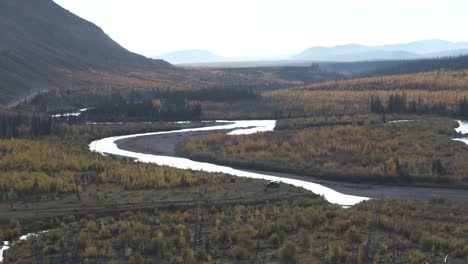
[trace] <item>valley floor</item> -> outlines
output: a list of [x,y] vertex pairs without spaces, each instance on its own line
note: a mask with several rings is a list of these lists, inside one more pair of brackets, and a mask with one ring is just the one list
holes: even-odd
[[[315,177],[283,172],[279,172],[249,169],[247,165],[241,168],[251,172],[268,175],[295,179],[317,183],[330,188],[341,193],[357,196],[363,196],[373,198],[398,198],[407,199],[430,200],[434,198],[442,198],[459,201],[468,202],[468,191],[457,186],[452,186],[444,184],[426,183],[421,182],[400,184],[393,184],[361,183],[330,180]],[[177,157],[184,156],[178,150],[185,141],[200,138],[219,133],[221,131],[214,131],[208,132],[191,132],[139,137],[121,140],[116,142],[119,148],[125,150],[140,153]],[[233,165],[227,161],[225,162],[216,159],[213,163],[225,165]]]

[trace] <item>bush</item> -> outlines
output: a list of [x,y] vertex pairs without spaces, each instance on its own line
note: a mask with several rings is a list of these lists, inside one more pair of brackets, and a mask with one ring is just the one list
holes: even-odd
[[94,246],[88,246],[88,248],[87,246],[83,252],[83,257],[88,258],[93,258],[97,257],[97,248]]
[[236,246],[232,248],[230,252],[232,257],[233,257],[237,260],[241,260],[246,259],[249,255],[249,251],[245,248],[243,246],[237,245]]
[[185,257],[185,262],[188,264],[196,264],[197,262],[195,258],[195,255],[192,249],[188,249]]
[[42,249],[44,250],[42,250],[44,254],[56,254],[60,252],[60,246],[58,244],[55,244],[51,245],[47,245]]
[[202,248],[202,249],[197,250],[196,255],[196,259],[200,261],[207,261],[208,259],[208,255],[206,251]]
[[362,243],[363,240],[361,234],[355,229],[357,228],[352,227],[346,232],[346,236],[350,242],[352,242],[354,244],[358,244]]
[[286,241],[283,246],[279,251],[279,255],[282,261],[283,260],[285,262],[290,262],[295,260],[297,255],[297,249],[294,243],[290,242],[291,241]]
[[437,239],[431,236],[425,236],[421,238],[420,243],[420,244],[424,251],[430,251],[434,248],[436,249],[439,247],[440,243]]
[[279,247],[281,244],[283,240],[282,236],[277,233],[273,233],[270,237],[269,239],[270,241],[275,247]]
[[329,249],[329,255],[331,263],[350,263],[346,261],[350,258],[350,254],[340,246],[336,245],[338,246],[331,246]]
[[151,253],[156,254],[161,254],[163,251],[165,245],[164,240],[163,240],[159,238],[153,238],[150,243],[150,249]]
[[426,258],[423,252],[420,251],[416,249],[411,249],[408,253],[408,258],[410,263],[420,263]]

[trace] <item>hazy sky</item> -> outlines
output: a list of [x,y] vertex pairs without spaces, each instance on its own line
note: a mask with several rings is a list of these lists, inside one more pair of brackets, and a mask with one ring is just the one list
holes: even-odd
[[406,42],[417,40],[436,38],[453,41],[468,41],[468,29],[467,0],[53,0],[63,7],[82,17],[95,23],[114,39],[129,50],[146,55],[159,55],[171,51],[187,49],[207,49],[224,56],[266,56],[298,53],[311,46],[329,46],[341,44],[356,43],[373,45]]

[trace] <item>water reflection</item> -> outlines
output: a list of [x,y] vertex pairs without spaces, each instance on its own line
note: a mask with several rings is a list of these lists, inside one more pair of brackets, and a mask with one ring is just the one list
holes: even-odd
[[149,163],[153,163],[162,166],[168,166],[176,168],[210,172],[215,173],[223,173],[236,176],[257,179],[262,179],[270,181],[279,181],[309,190],[316,194],[321,195],[331,203],[346,206],[351,206],[370,198],[343,194],[322,185],[310,182],[293,179],[262,174],[244,171],[225,166],[216,165],[210,163],[198,162],[183,158],[138,153],[124,150],[118,148],[115,142],[119,140],[144,136],[161,135],[175,133],[182,133],[202,131],[228,130],[230,135],[251,134],[259,132],[273,131],[276,125],[276,121],[272,120],[252,120],[250,121],[224,121],[216,122],[223,124],[213,126],[178,130],[174,131],[157,132],[131,135],[112,137],[92,142],[89,146],[91,151],[97,152],[105,155],[109,154],[133,158],[138,162]]
[[[460,121],[456,121],[459,123],[459,127],[455,129],[457,133],[464,134],[464,135],[468,135],[468,126],[468,122]],[[454,138],[455,141],[460,141],[468,145],[468,136],[467,137],[461,138]]]

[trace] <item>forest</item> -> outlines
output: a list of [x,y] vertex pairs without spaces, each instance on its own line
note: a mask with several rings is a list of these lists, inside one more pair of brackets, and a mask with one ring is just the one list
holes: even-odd
[[468,188],[468,164],[465,158],[468,153],[467,145],[452,141],[451,137],[455,132],[456,122],[444,118],[421,119],[410,122],[385,123],[376,116],[372,124],[371,117],[360,123],[358,115],[354,120],[348,116],[349,123],[344,123],[345,117],[330,119],[324,124],[322,119],[302,120],[297,122],[283,121],[279,123],[280,131],[251,135],[231,136],[223,134],[216,134],[201,138],[192,139],[184,143],[179,149],[182,154],[193,159],[233,165],[249,168],[274,171],[290,172],[322,178],[355,182],[388,182],[402,184],[412,184],[435,183]]
[[445,70],[428,72],[349,79],[325,82],[261,92],[261,99],[254,105],[246,103],[242,101],[225,104],[217,102],[203,102],[203,118],[218,118],[223,115],[233,119],[250,118],[270,118],[281,119],[295,117],[326,116],[333,116],[372,113],[371,100],[378,97],[383,105],[386,106],[391,96],[398,95],[405,95],[409,109],[414,113],[428,115],[441,115],[455,117],[460,117],[461,104],[465,97],[468,97],[468,78],[465,70],[450,71]]
[[394,114],[420,114],[418,115],[426,114],[452,116],[456,116],[464,118],[468,118],[468,100],[466,96],[458,100],[456,107],[449,110],[448,105],[442,102],[432,105],[424,103],[424,101],[420,96],[417,100],[413,98],[411,101],[408,101],[406,93],[402,92],[401,94],[397,93],[390,95],[386,104],[381,99],[379,96],[371,96],[370,105],[371,112],[379,114],[393,113]]
[[[460,111],[462,107],[461,103],[468,94],[465,88],[468,84],[465,70],[441,70],[429,72],[351,79],[328,81],[309,84],[299,81],[292,81],[288,84],[271,87],[253,82],[240,83],[234,82],[215,82],[211,85],[201,85],[193,89],[161,88],[156,85],[146,89],[129,86],[127,88],[70,90],[56,89],[47,94],[40,95],[32,103],[35,111],[54,113],[68,112],[83,108],[89,108],[87,121],[142,121],[216,119],[260,119],[318,116],[333,116],[349,114],[364,114],[374,112],[371,105],[372,98],[379,98],[382,104],[386,107],[391,96],[405,94],[408,113],[462,117]],[[232,74],[255,77],[271,74],[265,69],[240,69],[219,70],[218,75],[227,76]],[[286,69],[271,69],[268,71],[296,71],[301,74],[302,68],[291,67]],[[326,76],[326,74],[311,67],[310,71]],[[134,74],[143,79],[149,77],[142,73]],[[295,76],[291,73],[287,76]]]
[[241,88],[235,87],[229,88],[216,88],[185,91],[154,90],[150,93],[144,93],[133,91],[125,95],[121,93],[115,93],[105,96],[101,96],[95,99],[98,106],[92,108],[84,113],[82,119],[90,121],[167,121],[190,120],[199,120],[202,115],[202,105],[201,101],[209,101],[227,103],[242,100],[257,100],[261,94],[251,87],[245,87]]
[[85,153],[87,149],[72,144],[62,143],[58,144],[51,140],[14,140],[0,140],[0,187],[0,200],[5,201],[13,201],[24,199],[36,195],[46,195],[51,199],[69,193],[75,193],[79,196],[80,189],[90,184],[104,184],[113,183],[121,185],[128,189],[142,189],[149,188],[154,189],[178,186],[187,186],[214,179],[214,176],[203,174],[147,165],[131,164],[124,160],[115,160]]
[[0,138],[9,139],[7,138],[30,137],[44,136],[50,134],[57,128],[58,124],[52,117],[49,117],[42,114],[33,115],[27,114],[15,114],[7,113],[1,114],[0,112]]
[[454,90],[463,89],[468,86],[468,71],[463,69],[461,70],[445,70],[441,69],[436,71],[429,71],[411,74],[388,75],[350,79],[346,80],[337,80],[307,85],[303,88],[309,90],[365,90],[426,90],[430,91],[445,90]]

